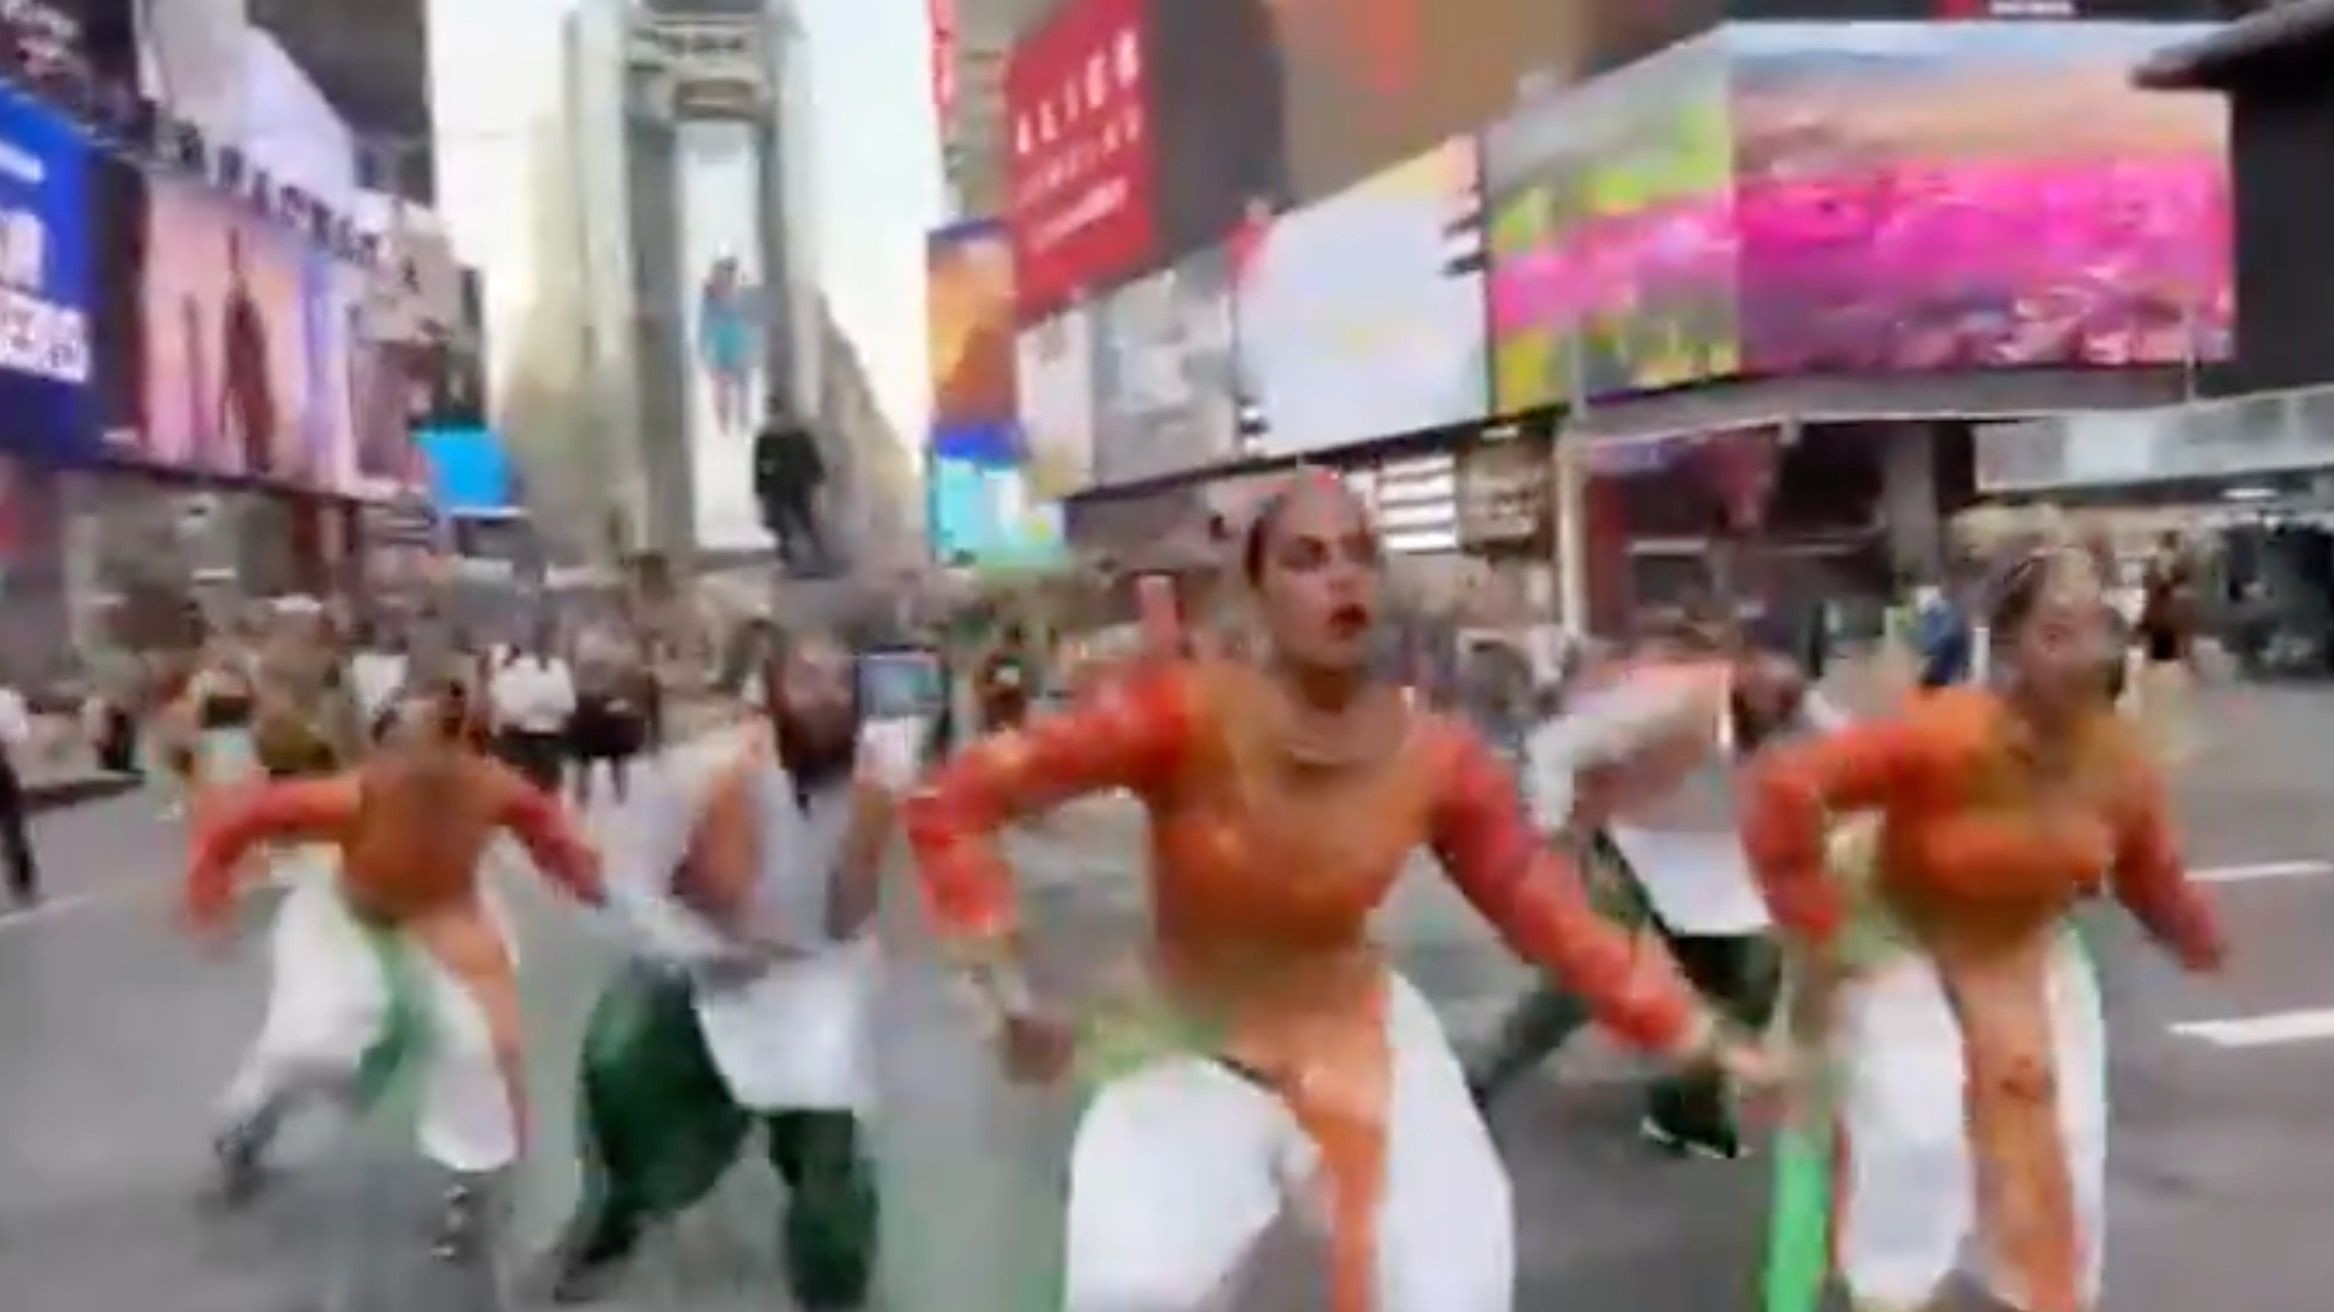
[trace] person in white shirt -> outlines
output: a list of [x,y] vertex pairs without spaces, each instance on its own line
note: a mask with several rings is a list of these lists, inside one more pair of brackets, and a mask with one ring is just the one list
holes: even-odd
[[574,679],[566,662],[552,652],[548,629],[539,633],[534,643],[494,668],[489,691],[499,746],[506,762],[537,786],[555,794],[560,788],[569,720],[576,710],[577,694]]
[[872,925],[896,792],[906,786],[914,761],[863,736],[851,653],[827,637],[804,637],[764,670],[765,716],[688,748],[655,769],[625,842],[609,855],[609,896],[637,934],[642,964],[602,996],[585,1039],[580,1104],[600,1183],[556,1255],[555,1302],[591,1302],[619,1272],[647,1227],[692,1205],[722,1176],[756,1122],[765,1130],[767,1154],[790,1188],[783,1228],[794,1305],[828,1310],[862,1306],[874,1275],[877,1204],[863,1121],[873,1099],[873,1008],[880,961]]
[[32,720],[25,699],[11,686],[0,685],[0,848],[5,848],[9,892],[19,907],[32,905],[39,899],[39,877],[26,823],[26,797],[17,763],[29,750],[33,736]]
[[[1813,690],[1774,634],[1689,635],[1582,677],[1560,715],[1530,734],[1524,780],[1534,817],[1543,830],[1585,847],[1589,859],[1607,871],[1606,899],[1615,913],[1655,931],[1695,986],[1747,1027],[1764,1028],[1776,1003],[1780,968],[1767,912],[1738,840],[1732,781],[1742,762],[1776,738],[1833,731],[1846,719]],[[1650,1087],[1641,1131],[1652,1143],[1677,1154],[1729,1159],[1743,1152],[1723,1081],[1708,1073],[1667,1076]],[[1510,1013],[1489,1055],[1471,1072],[1470,1085],[1484,1107],[1559,1048],[1590,1019],[1584,1003],[1552,983],[1530,994]]]

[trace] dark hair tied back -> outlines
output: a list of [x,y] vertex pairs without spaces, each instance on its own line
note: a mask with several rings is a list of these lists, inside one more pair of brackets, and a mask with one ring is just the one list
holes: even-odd
[[2048,551],[2037,551],[2015,562],[1996,581],[1988,611],[1988,627],[1997,640],[2005,640],[2012,636],[2032,617],[2048,584],[2056,555]]
[[1290,490],[1283,488],[1261,502],[1249,523],[1243,540],[1242,561],[1244,575],[1251,586],[1260,583],[1272,533],[1290,498]]

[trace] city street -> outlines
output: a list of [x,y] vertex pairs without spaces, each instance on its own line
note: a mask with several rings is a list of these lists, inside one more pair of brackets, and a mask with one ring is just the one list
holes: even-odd
[[[0,1303],[11,1312],[383,1312],[490,1307],[488,1288],[427,1254],[435,1187],[386,1108],[360,1134],[301,1133],[277,1190],[244,1215],[207,1207],[210,1108],[260,1017],[265,922],[216,960],[180,936],[169,917],[181,835],[139,794],[40,816],[36,833],[52,883],[44,908],[0,921]],[[2194,868],[2216,884],[2238,955],[2226,979],[2188,982],[2116,922],[2102,935],[2116,1065],[2109,1303],[2116,1312],[2308,1312],[2334,1283],[2334,962],[2334,691],[2302,687],[2217,689],[2203,699],[2208,745],[2178,780]],[[1055,1267],[1069,1102],[1004,1088],[935,980],[903,879],[886,914],[898,961],[885,1002],[885,1110],[877,1133],[885,1190],[885,1307],[923,1312],[1044,1312]],[[1766,1182],[1763,1166],[1671,1162],[1636,1141],[1633,1064],[1589,1040],[1503,1106],[1496,1127],[1517,1182],[1523,1275],[1516,1306],[1586,1312],[1697,1312],[1752,1307]],[[517,1191],[511,1252],[529,1256],[549,1243],[574,1195],[573,1058],[586,1011],[617,957],[609,930],[534,889],[508,854],[499,860],[520,908],[537,1141]],[[1134,821],[1123,802],[1089,803],[1015,838],[1048,974],[1074,985],[1130,945],[1141,915]],[[614,1309],[784,1307],[775,1269],[777,1188],[755,1154],[708,1205],[653,1242]],[[1461,1044],[1479,1040],[1524,978],[1423,862],[1387,916],[1386,932]],[[1245,1307],[1272,1311],[1318,1306],[1295,1239],[1275,1238]],[[510,1284],[526,1284],[525,1257],[511,1260]]]

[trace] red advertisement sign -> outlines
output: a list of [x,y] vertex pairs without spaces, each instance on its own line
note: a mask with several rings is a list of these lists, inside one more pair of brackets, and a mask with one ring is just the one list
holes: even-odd
[[1025,36],[1007,59],[1004,96],[1009,117],[1007,219],[1014,245],[1018,313],[1025,322],[1044,316],[1083,288],[1141,267],[1152,253],[1152,126],[1148,118],[1142,0],[1071,0],[1052,20]]
[[933,103],[944,133],[954,115],[956,98],[957,20],[955,0],[927,0],[928,19],[931,36],[931,74]]

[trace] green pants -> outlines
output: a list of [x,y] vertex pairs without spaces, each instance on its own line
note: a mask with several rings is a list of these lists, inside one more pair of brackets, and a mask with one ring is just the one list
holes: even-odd
[[595,1010],[584,1045],[583,1088],[585,1119],[598,1176],[586,1222],[586,1249],[605,1256],[628,1250],[648,1223],[672,1216],[699,1201],[734,1163],[752,1127],[762,1125],[768,1157],[790,1190],[783,1237],[789,1286],[798,1305],[813,1311],[860,1306],[872,1282],[879,1222],[874,1175],[861,1146],[858,1119],[846,1110],[753,1112],[736,1104],[713,1060],[697,1019],[691,989],[685,980],[639,970],[613,985]]
[[[1780,960],[1773,941],[1766,935],[1702,936],[1676,934],[1661,922],[1610,845],[1599,840],[1591,854],[1599,907],[1615,920],[1655,928],[1690,982],[1734,1023],[1762,1030],[1773,1016],[1780,988]],[[1517,1080],[1550,1057],[1593,1018],[1588,1005],[1576,994],[1551,980],[1527,994],[1507,1016],[1489,1053],[1472,1071],[1470,1081],[1479,1103],[1487,1107]],[[1648,1092],[1647,1116],[1665,1131],[1699,1142],[1731,1140],[1735,1132],[1723,1078],[1712,1070],[1675,1073],[1657,1080]]]

